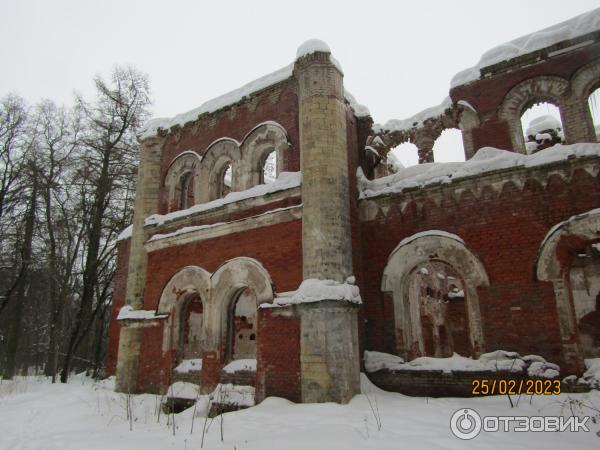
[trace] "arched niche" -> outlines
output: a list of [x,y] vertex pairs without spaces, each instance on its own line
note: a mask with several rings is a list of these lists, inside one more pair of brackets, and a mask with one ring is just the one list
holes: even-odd
[[[597,244],[600,240],[600,209],[595,209],[583,214],[574,216],[569,219],[554,226],[548,233],[540,246],[536,262],[535,272],[538,280],[552,283],[554,291],[562,343],[563,357],[570,370],[577,371],[583,370],[584,353],[580,339],[578,313],[578,295],[573,285],[573,271],[579,258],[591,256],[585,253],[593,245],[597,256],[598,249]],[[597,285],[600,278],[597,266],[593,275]],[[594,291],[595,296],[600,295]]]
[[[205,270],[196,266],[187,266],[175,273],[167,283],[161,295],[156,312],[157,315],[167,314],[168,318],[163,331],[163,352],[174,351],[180,359],[185,352],[184,345],[186,341],[185,333],[191,331],[186,329],[186,325],[200,324],[204,329],[206,311],[211,294],[211,285],[210,274]],[[200,337],[200,343],[202,347],[205,333],[202,328],[201,330],[192,330],[191,335]],[[204,317],[187,322],[191,313],[199,314],[200,310]],[[201,306],[190,305],[200,301]]]
[[206,337],[207,347],[214,351],[223,350],[227,351],[230,347],[228,339],[232,337],[227,325],[231,323],[231,314],[235,312],[235,304],[246,290],[250,290],[255,299],[256,307],[264,303],[272,303],[274,296],[271,277],[264,267],[257,260],[246,257],[239,257],[228,261],[219,267],[211,277],[212,287],[212,294],[211,301],[207,310],[208,314],[205,319],[207,333]]
[[501,120],[505,120],[508,125],[512,144],[514,151],[521,153],[526,153],[525,144],[521,122],[521,117],[524,111],[534,104],[544,102],[552,103],[560,109],[561,121],[565,126],[565,136],[568,142],[570,142],[570,131],[567,126],[568,121],[566,117],[565,109],[566,97],[569,91],[569,83],[564,78],[553,76],[540,76],[525,80],[514,87],[507,93],[500,107],[498,115]]
[[245,136],[242,142],[241,149],[244,171],[241,177],[241,182],[243,189],[247,189],[259,184],[264,183],[263,175],[263,171],[266,159],[273,152],[275,152],[276,164],[276,176],[282,171],[285,154],[289,147],[288,137],[284,128],[276,122],[266,122],[258,125]]
[[447,265],[460,276],[461,284],[466,304],[466,312],[471,356],[478,356],[485,347],[477,287],[489,286],[489,280],[483,264],[458,236],[437,230],[418,233],[401,241],[390,255],[382,277],[381,289],[384,294],[391,295],[393,299],[397,349],[398,354],[408,359],[419,355],[421,346],[419,332],[420,325],[415,323],[419,308],[412,297],[415,293],[411,289],[411,277],[415,275],[415,270],[419,270],[431,263]]
[[211,144],[206,151],[202,159],[202,164],[207,174],[205,188],[208,194],[207,202],[223,197],[225,191],[224,178],[227,167],[231,166],[232,175],[231,184],[231,191],[239,191],[245,189],[241,180],[242,165],[240,148],[238,143],[232,139],[224,138]]
[[201,185],[200,181],[201,175],[201,160],[198,154],[192,151],[186,151],[177,156],[172,162],[167,170],[164,181],[164,185],[167,197],[167,206],[169,212],[189,207],[201,200]]

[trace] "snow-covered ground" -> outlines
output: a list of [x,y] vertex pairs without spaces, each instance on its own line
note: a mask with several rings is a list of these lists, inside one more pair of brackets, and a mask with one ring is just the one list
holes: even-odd
[[[566,402],[569,398],[600,408],[600,392],[554,396],[523,397],[512,410],[506,397],[495,397],[464,399],[450,398],[440,399],[408,397],[379,390],[363,378],[363,391],[368,395],[358,395],[348,405],[326,404],[295,404],[279,398],[269,398],[258,406],[242,411],[225,414],[223,423],[224,443],[220,441],[220,422],[218,418],[211,423],[205,436],[204,448],[211,449],[311,450],[360,449],[397,449],[401,448],[440,449],[476,448],[481,449],[521,449],[590,449],[598,446],[600,439],[596,434],[600,426],[589,421],[591,432],[520,433],[514,432],[482,433],[471,441],[462,441],[450,434],[449,419],[460,408],[471,408],[483,415],[521,416],[571,414]],[[172,417],[157,414],[161,398],[153,395],[131,396],[130,402],[134,417],[131,427],[126,417],[127,396],[112,391],[112,383],[108,381],[96,383],[78,375],[65,385],[49,383],[47,379],[32,377],[0,382],[0,449],[42,449],[46,450],[93,449],[200,449],[207,397],[200,398],[191,435],[193,408],[175,415],[175,434],[173,434]],[[377,416],[382,423],[378,431]]]

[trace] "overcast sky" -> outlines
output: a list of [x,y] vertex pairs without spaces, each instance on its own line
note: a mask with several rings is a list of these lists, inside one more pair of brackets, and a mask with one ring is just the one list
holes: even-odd
[[425,108],[438,104],[448,93],[450,80],[455,73],[476,63],[483,52],[494,46],[570,18],[599,6],[599,0],[483,1],[334,1],[320,0],[284,1],[172,1],[0,0],[2,6],[0,20],[0,95],[15,91],[32,103],[47,97],[61,103],[70,104],[75,90],[87,95],[93,94],[92,80],[95,74],[107,75],[115,64],[133,64],[149,75],[154,99],[153,112],[155,116],[170,116],[186,111],[293,61],[297,47],[305,40],[316,37],[326,41],[345,71],[345,87],[362,103],[368,106],[376,122],[408,117]]

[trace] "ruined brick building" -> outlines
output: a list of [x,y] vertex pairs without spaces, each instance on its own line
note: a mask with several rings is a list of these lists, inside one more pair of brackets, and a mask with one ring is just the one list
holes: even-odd
[[[121,391],[164,391],[177,377],[176,368],[191,362],[184,376],[209,392],[222,382],[255,386],[257,400],[273,395],[296,401],[347,401],[358,392],[363,350],[373,350],[412,359],[421,356],[477,355],[498,349],[537,354],[560,365],[562,374],[582,374],[584,358],[600,356],[599,318],[600,262],[600,146],[597,139],[588,99],[600,85],[600,9],[545,31],[504,45],[483,57],[481,63],[455,77],[447,101],[410,119],[375,126],[367,110],[344,90],[342,69],[323,42],[311,40],[299,48],[295,63],[174,119],[150,121],[140,138],[141,151],[133,226],[120,237],[107,367]],[[558,107],[566,143],[528,155],[520,118],[524,110],[542,101]],[[466,162],[433,163],[433,142],[448,127],[461,130]],[[417,145],[420,165],[393,172],[385,161],[388,151],[405,141]],[[269,181],[264,164],[273,164],[278,179]]]

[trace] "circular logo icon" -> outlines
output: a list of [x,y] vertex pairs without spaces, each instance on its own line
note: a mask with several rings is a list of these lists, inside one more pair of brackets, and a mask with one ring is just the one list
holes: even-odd
[[480,416],[474,409],[464,408],[456,411],[452,416],[450,422],[450,427],[453,434],[460,439],[465,440],[469,440],[474,438],[480,433],[482,426],[482,421]]

